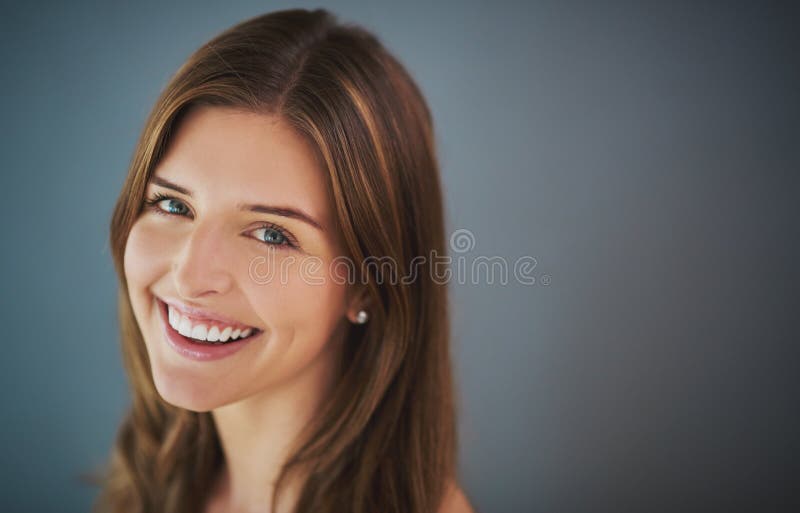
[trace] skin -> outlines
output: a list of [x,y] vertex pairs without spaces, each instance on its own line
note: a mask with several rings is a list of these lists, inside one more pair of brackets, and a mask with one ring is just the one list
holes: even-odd
[[[170,404],[195,411],[212,411],[226,459],[206,511],[262,511],[272,498],[272,486],[292,440],[323,402],[335,379],[344,328],[365,305],[351,295],[351,287],[330,275],[330,260],[342,254],[340,239],[334,232],[331,200],[323,172],[306,143],[279,118],[218,107],[199,107],[185,118],[154,174],[191,191],[191,197],[152,182],[147,185],[146,198],[158,192],[173,197],[145,210],[132,228],[126,248],[124,266],[133,311],[142,332],[158,393]],[[179,355],[166,343],[155,297],[172,299],[229,317],[264,331],[234,355],[215,361],[197,362]],[[236,208],[239,201],[300,209],[321,224],[322,231],[301,220],[270,213],[243,212]],[[257,257],[271,258],[276,270],[283,264],[285,270],[267,283],[253,279],[250,264]],[[265,221],[289,232],[299,248],[289,248],[278,231],[259,229]],[[278,511],[290,508],[296,490],[289,481],[287,501],[278,503]],[[303,268],[302,262],[313,257],[321,264],[314,268]]]

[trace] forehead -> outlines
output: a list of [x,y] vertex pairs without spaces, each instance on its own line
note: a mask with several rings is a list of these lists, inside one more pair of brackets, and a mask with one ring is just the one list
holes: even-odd
[[319,165],[312,147],[280,118],[271,115],[246,112],[225,107],[197,106],[186,114],[169,144],[167,152],[154,172],[161,177],[176,180],[202,198],[214,199],[214,203],[228,202],[261,203],[288,205],[301,209],[327,224],[330,209],[326,176]]

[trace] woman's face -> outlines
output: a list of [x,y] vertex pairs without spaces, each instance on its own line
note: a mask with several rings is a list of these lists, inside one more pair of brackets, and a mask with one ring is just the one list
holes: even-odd
[[[345,280],[332,278],[330,262],[341,253],[340,239],[334,234],[331,201],[323,172],[306,143],[278,118],[224,108],[203,106],[188,113],[146,188],[147,206],[131,230],[123,260],[132,308],[143,335],[157,391],[169,403],[195,411],[206,411],[275,389],[300,383],[324,383],[332,376],[347,315]],[[231,335],[242,335],[251,335],[231,344]],[[215,339],[218,344],[200,343],[198,339]]]

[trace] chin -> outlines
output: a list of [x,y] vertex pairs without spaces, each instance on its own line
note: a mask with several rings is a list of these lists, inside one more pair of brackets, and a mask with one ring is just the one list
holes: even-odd
[[153,369],[153,376],[155,387],[160,397],[166,402],[177,407],[196,412],[207,412],[231,402],[221,397],[219,389],[215,390],[212,384],[197,377],[193,378],[189,376],[179,376],[174,373],[159,372],[157,369]]

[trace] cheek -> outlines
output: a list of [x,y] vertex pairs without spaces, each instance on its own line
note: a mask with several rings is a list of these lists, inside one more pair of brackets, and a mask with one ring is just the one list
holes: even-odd
[[251,294],[259,314],[265,322],[277,331],[292,331],[295,336],[324,341],[330,333],[334,326],[345,314],[345,285],[341,279],[335,280],[330,274],[329,262],[317,260],[317,265],[306,265],[314,262],[305,257],[290,254],[277,257],[274,261],[276,270],[281,269],[269,281],[263,280],[259,283],[250,279]]
[[132,228],[127,241],[124,257],[124,271],[131,292],[149,286],[169,266],[168,261],[170,238],[166,237],[163,230],[159,230],[144,218],[136,222]]

